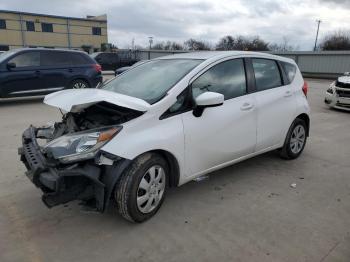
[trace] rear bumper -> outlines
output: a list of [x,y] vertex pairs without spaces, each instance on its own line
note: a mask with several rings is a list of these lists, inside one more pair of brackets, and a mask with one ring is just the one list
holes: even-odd
[[22,146],[19,150],[20,159],[27,168],[26,175],[35,185],[42,190],[43,194],[42,199],[46,206],[51,207],[74,200],[94,200],[95,207],[99,211],[103,211],[105,203],[105,184],[100,180],[101,172],[101,167],[97,166],[93,163],[85,163],[63,166],[56,162],[45,157],[41,151],[41,149],[37,142],[36,136],[38,129],[31,126],[25,130],[22,136]]

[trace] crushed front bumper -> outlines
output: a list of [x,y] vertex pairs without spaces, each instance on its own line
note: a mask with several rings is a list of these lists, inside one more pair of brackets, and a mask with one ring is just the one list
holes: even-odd
[[343,110],[350,111],[350,95],[345,95],[348,93],[350,94],[350,90],[341,88],[335,87],[333,91],[333,93],[326,92],[326,95],[324,101],[328,106],[334,108]]
[[102,212],[107,204],[117,180],[121,173],[128,164],[128,161],[119,160],[115,165],[109,166],[99,166],[92,160],[69,165],[63,165],[53,159],[50,159],[43,154],[37,140],[38,129],[32,126],[25,130],[22,136],[22,146],[18,151],[21,160],[27,168],[26,175],[35,185],[43,191],[42,199],[46,206],[51,207],[74,200],[82,200],[91,205],[98,211]]

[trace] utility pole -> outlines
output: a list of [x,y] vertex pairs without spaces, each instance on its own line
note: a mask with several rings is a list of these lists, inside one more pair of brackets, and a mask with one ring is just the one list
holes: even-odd
[[317,24],[318,24],[317,28],[316,39],[315,40],[314,51],[316,51],[318,38],[319,32],[320,23],[323,21],[320,20],[316,20]]
[[149,38],[149,49],[151,49],[153,41],[153,37],[151,35]]
[[149,38],[149,45],[148,58],[150,61],[151,57],[151,49],[153,41],[153,37],[151,35]]

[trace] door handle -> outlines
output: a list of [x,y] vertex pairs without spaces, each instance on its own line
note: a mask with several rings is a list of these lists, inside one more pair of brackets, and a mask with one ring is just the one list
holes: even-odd
[[69,68],[68,71],[69,72],[73,72],[73,69]]
[[35,73],[37,76],[41,74],[41,71],[40,70],[36,70]]
[[288,97],[292,96],[292,92],[289,90],[285,92],[284,97]]
[[253,104],[251,104],[247,102],[243,104],[240,109],[243,111],[246,111],[252,109],[254,107]]

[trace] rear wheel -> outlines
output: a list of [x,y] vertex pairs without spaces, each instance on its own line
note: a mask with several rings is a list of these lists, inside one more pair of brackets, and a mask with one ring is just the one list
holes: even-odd
[[76,79],[78,80],[74,80],[69,84],[69,88],[72,89],[81,89],[88,88],[90,87],[88,83],[84,80],[80,79]]
[[306,143],[307,137],[307,126],[304,120],[297,118],[293,123],[289,130],[283,147],[280,153],[282,158],[289,159],[294,159],[300,156],[300,155],[304,149]]
[[147,153],[137,158],[123,174],[115,190],[115,197],[117,204],[119,213],[127,220],[140,223],[150,218],[158,211],[164,200],[167,189],[169,173],[169,169],[166,161],[162,157],[157,154]]

